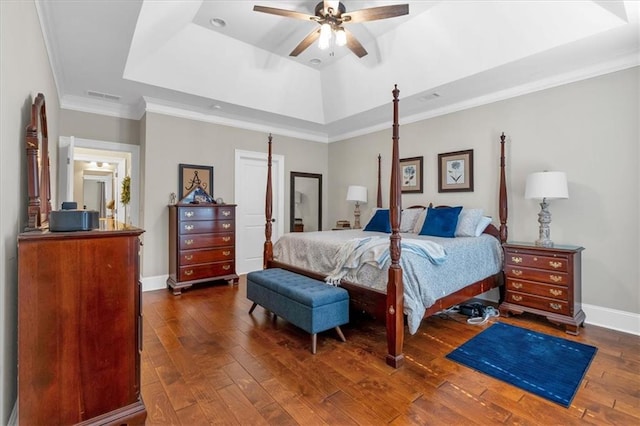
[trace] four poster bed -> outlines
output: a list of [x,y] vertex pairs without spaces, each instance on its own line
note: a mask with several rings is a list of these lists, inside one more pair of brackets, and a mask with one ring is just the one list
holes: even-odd
[[[399,158],[398,103],[399,91],[396,86],[393,91],[393,124],[391,180],[389,213],[390,233],[363,231],[332,231],[287,234],[276,243],[275,257],[272,240],[272,180],[271,175],[272,153],[272,135],[268,139],[268,167],[265,214],[264,268],[280,268],[318,279],[331,281],[348,290],[352,307],[369,313],[375,317],[386,319],[387,347],[386,363],[395,368],[403,364],[404,314],[408,312],[409,331],[413,333],[422,318],[472,298],[502,284],[502,244],[507,238],[507,201],[504,152],[505,136],[501,136],[499,204],[500,230],[490,224],[474,238],[432,238],[414,234],[401,233],[401,182]],[[359,264],[357,273],[334,273],[352,259],[345,253],[345,262],[332,271],[337,254],[347,248],[349,253],[367,249],[378,262],[388,266],[374,274],[375,266]],[[378,178],[377,205],[381,208],[380,155],[378,161]],[[304,253],[316,263],[300,261],[300,253]],[[406,210],[422,207],[413,206]],[[384,249],[380,245],[386,241]]]

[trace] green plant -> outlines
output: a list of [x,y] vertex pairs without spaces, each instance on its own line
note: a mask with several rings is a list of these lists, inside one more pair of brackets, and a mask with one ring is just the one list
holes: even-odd
[[126,176],[123,180],[122,184],[122,188],[121,197],[120,201],[125,205],[129,204],[131,196],[130,190],[131,180],[130,176]]

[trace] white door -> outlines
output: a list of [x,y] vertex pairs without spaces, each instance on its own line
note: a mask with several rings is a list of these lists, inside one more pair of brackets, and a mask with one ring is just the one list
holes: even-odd
[[[265,239],[265,203],[267,172],[267,153],[235,150],[235,180],[236,224],[237,239],[236,250],[236,270],[240,274],[262,269],[263,263],[263,251]],[[275,154],[272,158],[272,173],[273,207],[272,216],[275,220],[272,225],[272,237],[270,241],[274,242],[283,234],[284,217],[284,156]]]
[[[74,188],[73,187],[74,171],[73,167],[74,163],[74,151],[75,137],[60,137],[58,156],[58,194],[57,201],[60,206],[62,202],[69,201],[74,201],[73,192]],[[59,206],[53,206],[54,211],[61,207]]]

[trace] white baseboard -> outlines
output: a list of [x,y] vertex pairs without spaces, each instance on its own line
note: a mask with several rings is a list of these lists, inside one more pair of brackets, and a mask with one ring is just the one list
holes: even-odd
[[[640,335],[640,314],[632,313],[583,303],[582,308],[586,316],[585,323],[631,334]],[[499,293],[496,288],[475,297],[492,302],[498,302]]]
[[141,278],[142,288],[142,292],[164,289],[168,288],[166,282],[168,278],[168,275],[160,275],[162,276],[144,277]]
[[[636,335],[640,335],[640,315],[633,313],[592,305],[586,304],[582,304],[582,308],[586,315],[585,323]],[[160,275],[162,276],[146,277],[141,279],[143,292],[157,290],[166,288],[166,281],[169,275]],[[497,289],[493,289],[483,294],[475,297],[497,303],[499,294]]]
[[640,335],[640,314],[632,313],[583,303],[582,307],[586,317],[585,323],[636,335]]

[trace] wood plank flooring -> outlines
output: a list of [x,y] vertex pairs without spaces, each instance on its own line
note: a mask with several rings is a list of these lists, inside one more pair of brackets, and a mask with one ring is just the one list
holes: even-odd
[[[144,324],[142,362],[142,395],[148,411],[147,425],[321,425],[457,425],[516,424],[520,425],[559,424],[593,424],[640,425],[640,337],[588,325],[577,337],[568,335],[545,320],[526,314],[519,317],[494,319],[484,326],[467,325],[465,316],[432,317],[424,321],[417,334],[405,338],[406,365],[396,371],[385,364],[386,345],[384,325],[357,314],[348,325],[341,327],[348,341],[341,343],[333,330],[319,334],[317,355],[310,354],[310,335],[279,318],[274,322],[260,306],[249,316],[250,303],[246,298],[246,280],[243,275],[238,286],[200,284],[175,297],[168,289],[143,293]],[[445,359],[445,355],[497,320],[596,346],[598,351],[570,408],[565,408]]]

